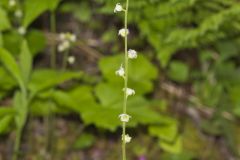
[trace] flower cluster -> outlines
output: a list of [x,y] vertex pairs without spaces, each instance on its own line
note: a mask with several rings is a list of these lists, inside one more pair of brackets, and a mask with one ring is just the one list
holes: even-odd
[[[137,57],[137,53],[135,50],[131,49],[127,50],[125,50],[125,59],[124,68],[122,63],[121,65],[117,71],[115,72],[117,76],[119,76],[123,78],[126,83],[123,89],[124,95],[125,96],[124,99],[125,106],[124,113],[123,113],[119,115],[120,120],[122,123],[126,123],[130,121],[131,116],[126,113],[126,109],[127,101],[128,96],[132,96],[135,95],[135,90],[127,87],[127,79],[128,75],[126,75],[128,69],[126,65],[128,63],[128,59],[136,59]],[[128,25],[126,24],[125,23],[125,27],[119,30],[118,35],[124,38],[125,38],[125,43],[127,38],[127,37],[129,34],[130,33],[126,26]],[[121,12],[125,12],[126,15],[127,13],[128,8],[124,9],[124,7],[119,3],[117,3],[114,9],[114,13]],[[124,132],[122,136],[122,138],[123,142],[128,143],[130,142],[132,138],[129,135]],[[126,48],[128,47],[126,46],[125,46]]]
[[58,50],[59,52],[63,52],[69,49],[74,42],[76,42],[76,35],[69,33],[62,33],[59,35],[60,43],[58,46]]

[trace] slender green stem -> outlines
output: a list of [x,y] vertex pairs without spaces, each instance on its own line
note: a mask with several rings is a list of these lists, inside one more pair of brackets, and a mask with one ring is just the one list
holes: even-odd
[[[51,67],[54,68],[56,67],[56,44],[54,39],[53,42],[53,43],[51,47]],[[50,27],[51,33],[56,33],[56,18],[55,11],[52,11],[50,17]]]
[[68,59],[69,53],[69,49],[67,50],[62,54],[64,54],[63,57],[64,55],[63,59],[63,63],[62,70],[65,71],[67,67]]
[[18,128],[16,133],[16,137],[14,147],[14,152],[12,160],[17,160],[18,158],[20,145],[22,134],[22,128]]
[[[124,87],[124,99],[123,110],[123,114],[126,114],[127,112],[127,93],[126,91],[128,87],[128,37],[127,33],[124,40],[125,42],[125,59],[124,57],[125,61],[124,64],[125,70]],[[126,122],[123,122],[122,125],[122,139],[123,137],[122,146],[122,160],[126,160],[126,142],[125,138],[126,134]],[[126,8],[125,12],[124,27],[126,33],[128,29],[128,12],[129,0],[126,0]]]

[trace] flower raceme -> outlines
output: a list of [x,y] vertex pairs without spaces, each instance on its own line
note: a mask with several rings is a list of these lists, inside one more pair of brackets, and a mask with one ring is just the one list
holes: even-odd
[[69,33],[62,33],[59,35],[60,43],[58,46],[58,50],[59,52],[63,52],[69,49],[70,48],[72,43],[76,42],[76,35]]

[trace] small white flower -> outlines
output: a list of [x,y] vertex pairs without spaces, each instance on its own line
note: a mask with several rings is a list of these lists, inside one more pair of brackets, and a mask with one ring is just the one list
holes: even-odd
[[76,42],[76,38],[77,40],[76,35],[72,34],[72,36],[71,34],[69,38],[71,42]]
[[120,114],[119,117],[122,122],[128,122],[131,117],[132,116],[130,116],[127,114]]
[[119,69],[115,72],[116,74],[117,75],[123,77],[124,77],[125,73],[124,68],[123,69],[122,64]]
[[69,56],[68,59],[68,63],[70,64],[74,64],[75,60],[75,57],[73,56]]
[[18,33],[22,35],[25,35],[26,33],[26,29],[25,28],[21,26],[21,27],[18,28]]
[[14,17],[21,18],[22,18],[23,14],[21,10],[19,9],[17,10],[16,10],[14,14],[16,16]]
[[58,51],[61,52],[65,51],[70,48],[70,44],[69,41],[63,41],[58,47]]
[[127,92],[126,93],[127,98],[128,96],[135,95],[135,90],[134,90],[130,88],[125,89],[127,90],[123,89],[123,91]]
[[120,12],[123,11],[123,8],[121,4],[119,3],[117,3],[114,9],[114,13]]
[[123,137],[122,135],[122,138],[123,142],[125,138],[125,143],[129,143],[131,141],[132,137],[131,137],[127,134]]
[[129,34],[129,30],[127,29],[126,29],[122,28],[124,29],[120,29],[118,35],[123,36],[121,37],[125,37]]
[[66,39],[65,33],[61,33],[59,34],[59,38],[61,41],[65,41]]
[[14,7],[16,5],[16,1],[14,0],[9,0],[9,5],[10,7]]
[[128,58],[132,59],[136,59],[137,57],[137,52],[135,50],[131,49],[129,49],[128,54]]

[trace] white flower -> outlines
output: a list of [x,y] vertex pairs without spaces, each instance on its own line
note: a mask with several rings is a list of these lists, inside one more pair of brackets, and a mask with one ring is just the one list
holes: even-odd
[[70,48],[70,44],[69,41],[63,41],[58,47],[58,51],[61,52],[65,51]]
[[77,38],[75,37],[77,36],[71,33],[60,33],[59,38],[61,41],[66,41],[75,42]]
[[9,0],[9,5],[10,7],[14,7],[16,5],[16,1],[14,0]]
[[119,3],[117,3],[114,9],[114,13],[120,12],[123,11],[123,8],[121,4]]
[[132,116],[130,116],[127,114],[120,114],[119,117],[122,122],[128,122],[131,117]]
[[121,37],[125,37],[129,34],[129,30],[127,29],[126,29],[122,28],[124,29],[120,29],[118,35],[123,36]]
[[129,49],[128,54],[128,58],[133,59],[137,58],[137,52],[135,50],[131,49]]
[[129,143],[131,141],[132,137],[131,137],[127,134],[123,137],[122,135],[122,140],[124,141],[125,139],[125,143]]
[[22,18],[23,14],[21,10],[19,9],[17,10],[16,10],[14,14],[16,16],[14,17],[21,18]]
[[18,28],[18,33],[22,35],[25,35],[26,33],[26,29],[25,28],[21,26],[21,27]]
[[68,59],[68,63],[70,64],[74,64],[75,60],[75,57],[73,56],[69,56]]
[[76,42],[76,38],[77,40],[76,35],[72,34],[69,36],[69,40],[72,42]]
[[127,90],[123,89],[123,91],[126,91],[126,95],[127,97],[133,95],[135,95],[135,90],[134,90],[130,88],[125,89]]
[[61,33],[59,34],[59,38],[61,41],[65,41],[66,39],[65,33]]
[[124,68],[123,69],[122,64],[119,69],[115,72],[116,74],[117,75],[123,77],[124,77],[125,73]]

